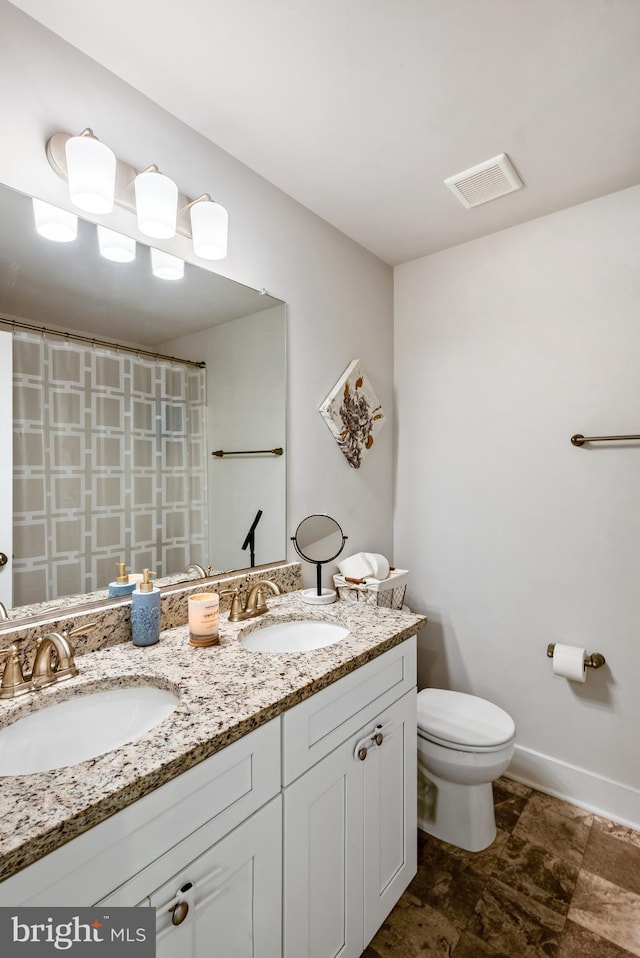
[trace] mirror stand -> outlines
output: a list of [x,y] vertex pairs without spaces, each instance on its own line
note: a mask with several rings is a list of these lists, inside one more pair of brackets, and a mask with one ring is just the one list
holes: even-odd
[[307,589],[302,591],[302,600],[309,604],[329,604],[336,601],[338,595],[334,589],[322,589],[322,566],[338,557],[342,550],[347,539],[337,521],[326,515],[310,515],[300,523],[292,540],[297,553],[302,559],[316,565],[316,589]]

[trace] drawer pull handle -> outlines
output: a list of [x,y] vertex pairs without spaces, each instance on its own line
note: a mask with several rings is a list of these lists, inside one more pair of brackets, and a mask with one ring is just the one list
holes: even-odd
[[366,759],[368,752],[367,748],[365,746],[361,746],[358,751],[357,755],[360,760],[360,761],[364,761]]
[[172,924],[176,926],[181,924],[186,919],[189,909],[189,904],[185,901],[180,901],[172,908]]
[[377,746],[381,746],[383,742],[384,738],[384,737],[382,732],[377,732],[373,737],[373,741]]

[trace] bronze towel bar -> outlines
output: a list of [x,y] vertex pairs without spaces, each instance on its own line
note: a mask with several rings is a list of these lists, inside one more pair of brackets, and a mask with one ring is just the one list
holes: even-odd
[[217,450],[212,452],[212,455],[221,458],[225,456],[242,455],[270,454],[276,456],[281,456],[284,450],[281,446],[271,449],[237,451],[231,451]]
[[618,441],[623,441],[640,440],[640,435],[599,436],[591,437],[586,437],[580,434],[576,434],[571,437],[571,443],[575,446],[581,446],[587,442]]

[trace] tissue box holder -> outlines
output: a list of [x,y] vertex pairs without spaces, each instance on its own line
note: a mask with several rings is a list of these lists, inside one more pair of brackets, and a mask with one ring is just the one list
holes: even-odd
[[349,602],[356,602],[360,601],[375,606],[398,610],[402,608],[409,575],[409,570],[393,569],[386,580],[378,580],[368,579],[364,584],[357,584],[346,582],[344,576],[337,574],[333,575],[334,586],[342,600]]

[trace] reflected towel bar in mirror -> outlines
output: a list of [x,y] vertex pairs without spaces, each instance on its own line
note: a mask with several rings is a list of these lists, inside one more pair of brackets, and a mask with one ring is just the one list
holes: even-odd
[[212,455],[219,458],[226,456],[245,455],[270,454],[276,456],[281,456],[284,451],[282,447],[277,447],[272,449],[253,450],[235,451],[231,451],[217,450],[212,452]]
[[576,434],[571,437],[571,443],[575,446],[581,446],[587,442],[624,441],[636,441],[640,440],[640,435],[628,435],[606,436],[585,437],[581,434]]

